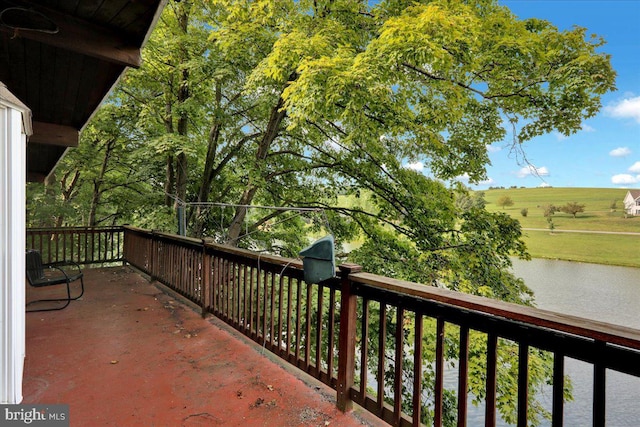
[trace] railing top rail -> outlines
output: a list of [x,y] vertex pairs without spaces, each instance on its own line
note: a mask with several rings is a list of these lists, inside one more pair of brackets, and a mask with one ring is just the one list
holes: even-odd
[[60,233],[66,231],[96,230],[97,231],[108,231],[110,230],[115,231],[119,231],[124,230],[124,226],[99,226],[93,227],[76,226],[72,227],[51,227],[27,228],[27,232],[39,232],[56,233]]
[[303,266],[301,259],[287,258],[240,248],[228,245],[215,243],[210,241],[206,238],[202,239],[188,237],[157,231],[147,230],[130,226],[125,226],[124,228],[135,232],[144,233],[149,233],[167,240],[171,240],[183,244],[188,244],[192,245],[203,246],[207,249],[224,253],[244,258],[249,260],[253,260],[282,266],[287,266],[287,268],[302,270]]
[[136,227],[130,226],[124,226],[123,229],[143,234],[149,234],[163,239],[177,242],[181,244],[185,244],[197,246],[201,246],[204,241],[201,239],[183,236],[161,231],[144,229]]
[[640,330],[579,317],[501,301],[479,296],[471,295],[411,282],[399,280],[367,273],[356,273],[348,275],[352,282],[374,287],[400,294],[438,302],[449,305],[525,323],[591,339],[604,341],[610,343],[640,350]]
[[226,253],[252,260],[258,260],[261,262],[283,266],[287,266],[287,268],[302,270],[303,266],[302,260],[293,258],[287,258],[249,250],[221,244],[206,242],[205,247],[212,250]]

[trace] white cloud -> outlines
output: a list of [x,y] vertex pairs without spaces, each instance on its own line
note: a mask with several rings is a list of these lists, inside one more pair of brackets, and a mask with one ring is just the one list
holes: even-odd
[[548,168],[544,166],[539,168],[532,165],[527,166],[522,168],[516,173],[519,178],[524,178],[531,175],[536,176],[548,176],[549,172]]
[[587,132],[594,132],[597,130],[591,126],[586,124],[582,124],[581,129],[582,131]]
[[542,183],[537,187],[542,188],[547,188],[552,186],[549,183],[545,182],[544,182]]
[[[494,185],[496,181],[493,178],[489,177],[485,180],[483,180],[476,183],[471,183],[470,185],[477,188],[477,187],[482,186],[488,185],[489,186]],[[458,179],[462,182],[468,182],[469,178],[468,174],[464,174],[464,175],[458,177]]]
[[561,134],[563,133],[558,132],[554,132],[554,134],[557,140],[559,141],[563,141],[569,138],[568,136]]
[[479,182],[480,185],[491,185],[495,183],[495,180],[493,178],[489,177],[487,179]]
[[612,177],[611,180],[612,183],[618,185],[624,185],[635,184],[640,183],[640,175],[635,176],[628,174],[617,174]]
[[631,154],[633,152],[627,147],[619,147],[609,152],[609,155],[613,157],[625,157]]
[[417,162],[408,163],[403,166],[406,168],[411,169],[419,172],[423,170],[424,168],[424,163],[419,161],[415,161]]
[[503,149],[502,148],[498,146],[492,145],[486,145],[486,147],[487,151],[492,153],[499,152]]
[[638,97],[633,97],[624,99],[618,102],[605,107],[604,111],[612,117],[625,119],[626,118],[630,118],[634,120],[638,123],[640,123],[640,96],[636,96]]
[[636,161],[628,170],[630,172],[640,174],[640,161]]

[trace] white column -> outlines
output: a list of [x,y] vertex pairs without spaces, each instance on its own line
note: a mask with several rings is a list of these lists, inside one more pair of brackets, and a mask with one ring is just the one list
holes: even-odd
[[23,126],[23,114],[28,115],[28,111],[12,108],[21,106],[12,105],[0,97],[0,403],[16,404],[22,401],[22,384],[25,350],[25,196],[26,174],[26,137]]

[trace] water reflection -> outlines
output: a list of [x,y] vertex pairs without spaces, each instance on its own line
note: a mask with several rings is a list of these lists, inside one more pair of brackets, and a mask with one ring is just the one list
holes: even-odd
[[[525,280],[526,284],[535,292],[537,306],[540,308],[640,329],[640,269],[560,261],[536,259],[528,262],[514,259],[514,273]],[[611,371],[607,371],[607,425],[616,427],[639,426],[640,414],[640,379]],[[566,372],[572,378],[574,389],[574,401],[567,404],[565,408],[565,424],[569,426],[586,426],[592,424],[592,399],[593,369],[591,365],[567,358]]]

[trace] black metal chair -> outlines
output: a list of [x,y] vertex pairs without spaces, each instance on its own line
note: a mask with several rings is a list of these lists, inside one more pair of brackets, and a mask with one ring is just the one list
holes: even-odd
[[[62,284],[66,284],[66,289],[67,297],[55,299],[42,299],[29,302],[27,305],[40,302],[58,302],[65,301],[64,305],[53,308],[30,310],[26,312],[34,312],[60,310],[66,308],[72,300],[78,300],[84,293],[83,273],[78,264],[72,261],[64,261],[46,264],[43,264],[41,256],[39,252],[35,250],[28,250],[26,253],[26,274],[29,284],[34,287],[43,287]],[[81,291],[79,295],[75,297],[71,298],[71,283],[79,279],[81,283]],[[63,269],[64,266],[70,266],[74,269]]]

